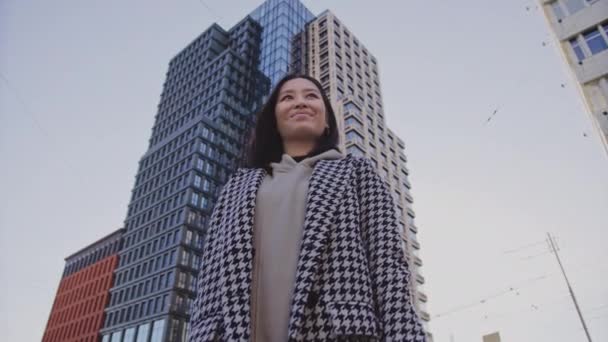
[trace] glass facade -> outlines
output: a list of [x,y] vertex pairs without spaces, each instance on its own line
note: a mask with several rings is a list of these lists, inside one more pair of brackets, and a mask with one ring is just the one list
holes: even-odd
[[260,60],[260,69],[270,80],[273,87],[284,75],[288,73],[291,62],[292,41],[296,35],[304,30],[306,23],[316,18],[299,0],[268,0],[249,14],[253,19],[259,22],[263,29]]
[[262,27],[248,16],[227,31],[214,24],[181,51],[170,61],[147,151],[140,161],[125,223],[124,245],[119,254],[119,260],[101,334],[105,341],[174,342],[185,341],[190,311],[190,304],[195,296],[194,282],[197,276],[206,232],[206,224],[222,185],[241,162],[245,136],[252,124],[255,111],[260,107],[262,98],[269,90],[269,80],[258,70]]

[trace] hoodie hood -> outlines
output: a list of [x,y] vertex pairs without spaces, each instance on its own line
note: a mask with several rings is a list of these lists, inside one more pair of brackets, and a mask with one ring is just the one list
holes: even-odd
[[294,168],[298,166],[308,167],[312,169],[317,162],[325,159],[329,160],[340,159],[344,157],[344,154],[334,149],[329,150],[324,152],[304,159],[298,163],[292,157],[285,153],[283,154],[280,162],[276,163],[270,163],[273,173],[284,173],[288,172]]

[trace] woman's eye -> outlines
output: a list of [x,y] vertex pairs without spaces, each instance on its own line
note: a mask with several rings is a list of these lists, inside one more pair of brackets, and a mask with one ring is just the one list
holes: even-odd
[[316,94],[312,93],[310,94],[308,94],[307,97],[312,98],[318,98],[318,96]]
[[285,96],[281,99],[281,101],[290,99],[293,98],[289,95]]

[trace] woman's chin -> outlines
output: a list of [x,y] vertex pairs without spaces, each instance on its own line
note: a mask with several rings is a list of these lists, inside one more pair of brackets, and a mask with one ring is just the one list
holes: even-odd
[[290,131],[290,136],[301,139],[302,138],[309,138],[314,139],[320,136],[322,132],[316,132],[319,130],[307,125],[300,125],[297,127],[293,127]]

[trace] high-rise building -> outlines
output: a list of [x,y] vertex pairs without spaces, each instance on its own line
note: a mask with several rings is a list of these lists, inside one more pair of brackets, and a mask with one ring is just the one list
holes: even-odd
[[293,58],[291,53],[293,38],[305,29],[305,25],[316,17],[298,0],[268,0],[263,3],[249,15],[263,27],[261,49],[261,55],[259,68],[270,80],[272,86],[276,85],[277,82],[290,71],[290,66],[293,62]]
[[112,285],[114,274],[118,261],[118,253],[122,246],[122,235],[125,229],[120,229],[69,256],[65,260],[65,266],[42,340],[44,342],[97,342],[103,323],[104,311],[109,299],[109,290]]
[[373,55],[341,21],[330,11],[326,10],[309,23],[306,30],[296,37],[292,50],[294,57],[292,67],[295,71],[308,74],[319,80],[328,94],[337,117],[341,138],[341,148],[350,154],[369,157],[380,173],[390,185],[399,213],[404,248],[411,270],[413,280],[411,290],[418,313],[425,323],[431,318],[426,310],[427,297],[422,287],[425,281],[420,271],[422,261],[417,253],[421,246],[416,237],[418,229],[414,222],[415,213],[412,207],[413,199],[410,193],[409,171],[406,165],[407,159],[404,152],[405,144],[387,125],[384,112],[377,60]]
[[540,0],[543,12],[558,43],[562,57],[573,74],[592,124],[608,156],[608,0]]
[[244,134],[251,125],[251,118],[269,87],[269,81],[258,69],[262,29],[259,24],[247,16],[227,32],[215,23],[186,47],[170,61],[147,152],[141,158],[125,222],[124,247],[120,253],[120,259],[103,329],[103,342],[136,342],[184,341],[188,327],[190,306],[195,294],[195,280],[199,269],[207,218],[209,217],[220,188],[237,165],[244,140]]
[[[140,159],[122,236],[123,241],[104,313],[102,328],[95,330],[103,342],[176,342],[185,340],[189,326],[190,308],[196,290],[195,285],[206,233],[206,225],[221,187],[241,161],[247,135],[257,112],[272,86],[287,73],[296,71],[309,74],[321,81],[335,108],[342,140],[341,147],[350,154],[369,156],[393,191],[400,216],[404,248],[412,273],[411,291],[416,309],[423,320],[428,323],[429,317],[425,305],[427,297],[423,290],[424,278],[419,270],[423,263],[418,254],[417,232],[403,141],[387,127],[381,94],[377,60],[342,22],[328,10],[315,17],[299,0],[268,0],[227,31],[215,23],[190,43],[170,61],[147,150]],[[49,334],[67,340],[66,332],[57,333],[56,325],[49,325]]]

